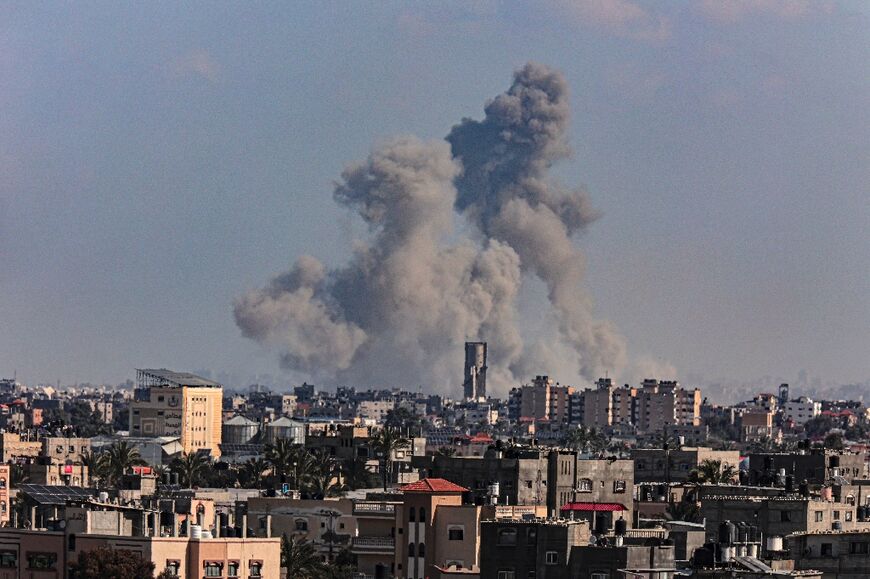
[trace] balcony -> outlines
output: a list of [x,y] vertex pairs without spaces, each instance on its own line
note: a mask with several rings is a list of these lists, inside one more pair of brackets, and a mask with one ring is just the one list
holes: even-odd
[[395,551],[395,540],[391,537],[353,537],[351,544],[351,552],[354,554],[393,554]]
[[389,518],[393,518],[395,514],[395,504],[376,501],[359,501],[354,503],[352,512],[354,516]]

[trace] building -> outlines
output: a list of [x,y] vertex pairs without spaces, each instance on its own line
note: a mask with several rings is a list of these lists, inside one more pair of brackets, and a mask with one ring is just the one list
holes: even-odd
[[678,381],[659,381],[652,379],[646,379],[636,394],[635,424],[639,432],[663,431],[667,426],[676,425],[689,425],[696,426],[700,424],[701,393],[699,389],[688,390],[681,387]]
[[675,549],[673,545],[607,544],[603,545],[591,545],[573,546],[570,554],[569,575],[570,579],[596,579],[629,577],[633,579],[673,579],[677,570],[675,566]]
[[279,439],[285,439],[289,440],[294,444],[305,444],[306,438],[306,425],[303,423],[284,416],[266,424],[263,429],[264,437],[264,441],[268,444],[273,444]]
[[870,576],[870,529],[863,528],[859,530],[839,531],[805,532],[792,534],[786,538],[785,545],[794,560],[795,568],[799,570],[812,569],[821,571],[823,579],[863,579]]
[[596,388],[585,391],[584,396],[584,402],[583,425],[601,430],[614,425],[633,425],[635,421],[635,408],[637,389],[628,386],[620,387],[616,386],[610,378],[600,378],[596,383]]
[[803,425],[810,420],[820,415],[822,411],[821,402],[817,402],[806,396],[802,396],[796,399],[788,401],[784,407],[784,419],[792,422],[797,425]]
[[865,478],[867,453],[831,452],[816,451],[791,453],[754,453],[749,455],[748,474],[750,484],[772,484],[773,478],[783,471],[783,475],[792,476],[796,483],[806,480],[810,484],[822,484],[834,477],[842,477],[847,481]]
[[752,408],[743,410],[740,416],[740,426],[741,440],[744,442],[756,442],[764,440],[772,440],[776,438],[777,430],[774,425],[774,412],[760,408]]
[[383,424],[388,414],[394,410],[395,404],[394,400],[364,400],[359,403],[357,413],[360,418],[372,421],[376,424]]
[[465,399],[471,401],[475,401],[486,398],[487,345],[487,342],[465,342],[465,349],[464,375],[463,387]]
[[22,439],[21,434],[5,432],[0,434],[0,462],[7,463],[11,461],[34,459],[40,455],[42,450],[43,444],[39,441]]
[[856,529],[857,523],[857,506],[815,498],[792,495],[776,496],[778,497],[738,495],[705,496],[701,502],[701,515],[706,521],[708,533],[718,529],[719,524],[725,521],[743,521],[757,526],[765,537],[784,537],[793,533]]
[[543,579],[568,579],[572,561],[573,548],[589,544],[590,529],[585,522],[562,520],[490,520],[481,522],[480,555],[480,579],[516,579],[532,577]]
[[535,377],[531,385],[524,385],[517,390],[519,418],[539,422],[549,422],[555,426],[565,426],[571,421],[572,411],[571,401],[575,391],[573,387],[559,385],[547,376],[541,375]]
[[164,369],[139,369],[137,373],[138,387],[130,407],[130,436],[160,437],[165,436],[179,436],[184,453],[206,451],[215,457],[220,456],[222,405],[222,386],[218,383],[187,373],[174,372]]
[[631,457],[634,461],[635,472],[634,479],[636,483],[665,482],[663,483],[687,482],[690,473],[706,460],[718,461],[724,466],[729,465],[737,469],[740,462],[740,453],[735,450],[719,451],[706,447],[686,447],[672,450],[658,449],[632,449]]
[[251,444],[255,442],[259,433],[259,423],[249,419],[241,415],[236,415],[222,423],[222,434],[221,436],[222,444]]

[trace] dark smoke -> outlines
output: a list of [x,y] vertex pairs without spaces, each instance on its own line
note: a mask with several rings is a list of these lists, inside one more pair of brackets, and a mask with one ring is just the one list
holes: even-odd
[[[264,288],[251,291],[235,301],[235,319],[245,336],[280,350],[283,366],[327,380],[357,385],[407,386],[420,384],[452,391],[461,383],[462,342],[469,340],[489,341],[489,382],[500,389],[527,378],[529,355],[550,357],[567,346],[572,365],[587,379],[623,367],[624,340],[608,323],[593,319],[591,301],[583,289],[584,261],[571,238],[597,217],[584,191],[561,186],[547,175],[553,163],[570,155],[565,135],[569,117],[566,82],[559,73],[532,63],[515,73],[512,87],[486,105],[484,121],[462,120],[444,141],[424,142],[411,138],[397,139],[374,151],[365,163],[346,169],[334,192],[335,201],[356,211],[372,231],[371,243],[357,248],[348,266],[329,272],[313,257],[301,257],[289,272],[277,276]],[[537,344],[525,349],[516,318],[516,300],[523,272],[530,272],[545,282],[558,325],[557,350]],[[481,236],[447,244],[456,210],[467,217]]]

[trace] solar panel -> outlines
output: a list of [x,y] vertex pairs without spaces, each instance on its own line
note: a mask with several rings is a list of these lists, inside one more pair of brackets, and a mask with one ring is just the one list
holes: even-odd
[[64,505],[69,501],[86,501],[96,496],[96,490],[91,488],[64,486],[55,486],[32,484],[21,484],[17,487],[19,491],[29,497],[36,502],[41,504]]

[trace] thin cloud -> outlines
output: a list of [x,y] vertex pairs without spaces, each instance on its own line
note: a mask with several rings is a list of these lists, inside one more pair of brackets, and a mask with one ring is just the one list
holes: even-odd
[[192,76],[202,78],[211,82],[216,82],[220,76],[221,68],[218,62],[212,57],[208,51],[200,49],[196,50],[175,58],[169,64],[169,72],[176,77],[187,77]]
[[630,0],[560,0],[555,4],[560,12],[580,24],[624,38],[649,42],[663,42],[671,37],[672,28],[670,19],[666,16],[654,14],[639,4]]
[[702,13],[711,20],[723,24],[733,24],[753,15],[766,15],[788,20],[795,20],[819,13],[829,13],[832,9],[832,3],[822,0],[703,0],[699,6]]

